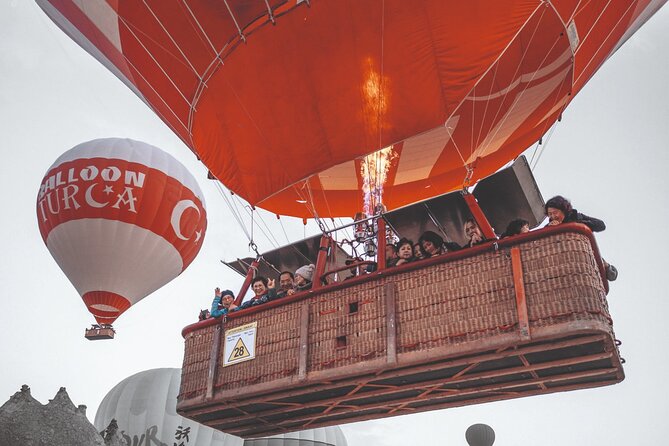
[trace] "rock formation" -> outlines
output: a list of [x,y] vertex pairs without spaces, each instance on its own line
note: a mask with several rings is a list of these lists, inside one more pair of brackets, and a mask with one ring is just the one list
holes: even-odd
[[103,436],[98,432],[86,417],[86,406],[82,405],[75,407],[63,386],[46,406],[32,397],[28,385],[23,385],[20,391],[16,392],[4,405],[0,406],[0,445],[7,446],[126,446],[124,441],[111,425],[103,432]]

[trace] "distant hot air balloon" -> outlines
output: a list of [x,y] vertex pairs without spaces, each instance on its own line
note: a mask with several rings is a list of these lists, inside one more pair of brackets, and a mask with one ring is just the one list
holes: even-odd
[[[189,446],[347,446],[346,438],[338,426],[333,426],[277,435],[271,437],[242,440],[242,438],[223,433],[212,428],[182,417],[175,412],[181,377],[181,369],[171,368],[160,368],[140,372],[125,379],[111,389],[104,398],[97,411],[94,424],[98,431],[105,429],[113,418],[117,420],[119,429],[130,445],[141,444],[151,445],[164,443],[169,445],[182,443]],[[140,441],[144,435],[144,444]],[[189,435],[186,443],[185,435]]]
[[200,250],[207,225],[204,197],[194,178],[181,163],[165,152],[151,145],[127,139],[109,138],[82,143],[60,156],[47,171],[41,184],[37,199],[37,218],[42,237],[52,255],[81,296],[88,309],[100,324],[110,325],[127,309],[180,274],[192,261]]
[[470,426],[466,431],[465,436],[466,440],[470,446],[492,446],[495,440],[495,433],[493,429],[489,426],[485,424],[478,423]]
[[389,210],[460,188],[498,170],[543,136],[602,64],[667,0],[594,1],[546,0],[379,0],[357,1],[327,0],[245,0],[174,2],[120,0],[94,3],[71,0],[37,0],[38,4],[60,28],[133,90],[198,156],[217,179],[253,205],[284,215],[316,217],[352,216],[363,207],[360,191],[383,190],[383,202]]

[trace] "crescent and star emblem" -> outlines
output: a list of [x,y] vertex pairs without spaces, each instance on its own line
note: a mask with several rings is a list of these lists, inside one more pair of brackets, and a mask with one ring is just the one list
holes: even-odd
[[[191,208],[195,209],[199,217],[200,213],[198,208],[192,200],[180,200],[175,206],[172,212],[171,219],[171,224],[173,229],[175,233],[178,238],[185,241],[190,239],[186,237],[181,233],[180,225],[183,214],[187,209]],[[201,230],[195,232],[195,242],[197,243],[201,237]]]

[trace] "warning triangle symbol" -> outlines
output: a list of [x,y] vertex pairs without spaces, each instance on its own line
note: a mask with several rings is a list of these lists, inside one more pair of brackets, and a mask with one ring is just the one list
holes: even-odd
[[228,362],[232,362],[240,360],[246,358],[250,357],[250,353],[248,349],[245,345],[242,339],[243,338],[239,338],[236,343],[228,359]]

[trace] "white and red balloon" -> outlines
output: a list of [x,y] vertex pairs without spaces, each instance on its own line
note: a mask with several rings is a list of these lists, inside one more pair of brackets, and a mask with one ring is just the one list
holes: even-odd
[[107,138],[82,143],[61,155],[48,170],[42,181],[37,200],[37,216],[41,235],[51,254],[78,291],[87,307],[99,323],[110,324],[132,305],[176,277],[193,261],[201,247],[207,224],[204,197],[194,178],[181,163],[165,152],[151,145],[129,139]]

